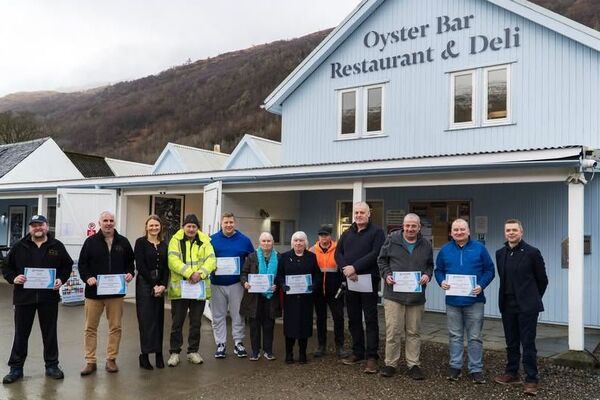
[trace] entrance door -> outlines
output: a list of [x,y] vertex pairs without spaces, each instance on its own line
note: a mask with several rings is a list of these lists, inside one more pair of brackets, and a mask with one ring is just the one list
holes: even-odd
[[222,201],[222,181],[218,181],[204,186],[203,210],[202,227],[202,231],[208,235],[212,235],[220,229],[220,221]]
[[106,210],[115,214],[117,207],[117,197],[116,190],[102,189],[64,189],[58,188],[57,193],[56,216],[56,237],[62,242],[73,259],[77,260],[83,243],[87,237],[91,230],[98,231],[98,221],[100,213]]

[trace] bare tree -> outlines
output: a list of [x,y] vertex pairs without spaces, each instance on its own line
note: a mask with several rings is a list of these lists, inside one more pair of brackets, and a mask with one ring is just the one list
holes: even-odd
[[4,144],[20,142],[30,140],[42,136],[43,132],[35,117],[32,113],[25,112],[21,113],[15,113],[11,111],[0,113],[0,144]]

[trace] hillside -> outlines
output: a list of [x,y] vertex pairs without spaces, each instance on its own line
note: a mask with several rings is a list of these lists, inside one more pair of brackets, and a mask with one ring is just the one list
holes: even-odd
[[[230,152],[245,132],[276,140],[280,140],[280,118],[259,108],[263,100],[317,45],[331,30],[326,30],[288,41],[280,41],[230,53],[172,68],[161,73],[132,81],[75,93],[39,92],[14,94],[0,98],[0,111],[28,111],[35,114],[45,130],[44,135],[51,135],[65,150],[97,154],[143,162],[152,163],[168,141],[192,146],[211,149],[214,144],[219,143],[223,152]],[[600,0],[535,0],[534,2],[594,28],[600,30]]]

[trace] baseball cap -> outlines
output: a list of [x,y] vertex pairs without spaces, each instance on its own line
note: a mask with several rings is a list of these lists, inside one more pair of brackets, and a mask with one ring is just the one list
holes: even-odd
[[46,223],[48,222],[46,217],[42,215],[33,215],[30,220],[29,222],[29,226],[30,225],[37,223]]

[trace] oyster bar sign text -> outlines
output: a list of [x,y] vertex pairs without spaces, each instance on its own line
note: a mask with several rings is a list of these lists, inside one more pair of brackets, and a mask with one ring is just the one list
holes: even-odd
[[[423,50],[374,59],[363,59],[362,61],[350,64],[344,64],[337,62],[331,63],[331,79],[347,77],[352,75],[363,74],[419,64],[434,62],[436,55],[444,60],[458,58],[463,50],[462,46],[454,40],[449,40],[443,48],[437,52],[431,46]],[[387,32],[369,31],[363,36],[363,43],[366,48],[379,50],[381,52],[396,44],[424,38],[434,28],[436,35],[470,29],[475,15],[468,15],[461,17],[453,18],[442,16],[437,17],[433,28],[428,24],[410,27],[404,27],[400,29]],[[473,55],[489,51],[498,51],[520,46],[519,26],[512,28],[506,28],[499,35],[492,37],[484,35],[475,35],[469,37],[466,50],[468,54]]]

